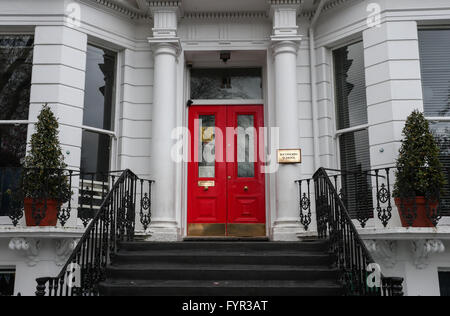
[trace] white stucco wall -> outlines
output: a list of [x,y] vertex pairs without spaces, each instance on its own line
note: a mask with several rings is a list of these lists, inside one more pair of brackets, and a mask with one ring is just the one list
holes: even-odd
[[[35,33],[35,42],[30,113],[30,121],[34,121],[42,104],[50,102],[62,125],[60,137],[69,167],[77,169],[80,163],[85,74],[85,63],[87,42],[118,51],[117,87],[115,100],[117,141],[114,145],[113,170],[129,168],[143,178],[152,178],[152,115],[154,78],[154,57],[147,39],[152,35],[152,22],[132,19],[103,6],[84,1],[80,2],[82,11],[80,27],[72,27],[64,17],[65,6],[72,1],[50,0],[2,0],[0,4],[0,32],[26,31]],[[320,164],[325,167],[337,168],[332,58],[332,48],[356,40],[364,40],[371,162],[374,168],[392,165],[399,147],[404,120],[413,108],[423,109],[417,34],[417,25],[437,23],[450,23],[450,10],[446,0],[423,1],[415,0],[380,0],[382,22],[379,28],[368,28],[367,23],[367,5],[373,1],[352,0],[323,12],[316,29],[316,70],[317,76]],[[275,126],[273,62],[270,38],[273,29],[270,19],[259,13],[252,16],[208,15],[188,14],[179,21],[179,35],[185,51],[223,50],[266,51],[265,72],[268,77],[264,101],[267,126]],[[308,32],[309,17],[302,15],[298,17],[299,34],[303,36],[297,55],[297,92],[299,131],[291,131],[297,134],[303,153],[303,161],[297,178],[308,178],[315,172]],[[387,274],[407,277],[407,295],[438,295],[436,279],[437,268],[449,268],[450,251],[431,257],[427,269],[417,269],[412,263],[407,242],[399,242],[398,264],[393,268],[385,268]],[[17,289],[24,295],[33,293],[26,280],[39,274],[47,274],[59,270],[46,256],[36,269],[27,267],[23,257],[7,248],[10,237],[2,237],[0,231],[0,267],[15,266],[20,275],[16,281]],[[184,166],[179,165],[176,172],[176,187],[173,193],[175,199],[177,225],[182,230],[185,219],[186,206]],[[178,60],[177,106],[176,121],[178,125],[186,125],[184,59],[183,53]],[[268,199],[270,224],[276,220],[275,176],[271,174],[268,178]],[[391,226],[396,226],[400,223],[398,217],[392,221]],[[69,225],[73,227],[80,225],[73,218]],[[382,231],[381,225],[375,221],[368,226],[376,226]]]

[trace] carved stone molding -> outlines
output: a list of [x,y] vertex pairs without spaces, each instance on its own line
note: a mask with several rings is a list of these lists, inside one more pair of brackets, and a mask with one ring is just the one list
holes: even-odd
[[66,262],[68,258],[78,244],[78,240],[76,239],[59,239],[61,240],[56,240],[56,255],[55,262],[57,266],[63,266]]
[[271,5],[300,5],[302,4],[302,0],[268,0],[268,3]]
[[[22,252],[26,257],[26,262],[28,266],[32,267],[36,266],[39,261],[43,259],[40,258],[41,251],[43,247],[42,242],[42,238],[33,238],[15,237],[10,240],[9,245],[10,250]],[[78,242],[78,238],[56,238],[53,242],[54,248],[50,247],[50,248],[55,254],[54,260],[57,266],[61,266],[65,264],[67,260],[69,255],[73,252]],[[44,259],[48,261],[48,258]]]
[[124,3],[119,3],[118,1],[110,0],[82,0],[88,2],[90,2],[89,1],[98,3],[100,5],[120,13],[121,14],[125,15],[132,19],[145,19],[149,18],[149,17],[146,11],[127,3],[123,2]]
[[178,7],[181,5],[182,1],[178,0],[170,1],[152,0],[147,0],[148,3],[150,7]]
[[437,254],[445,252],[445,246],[441,240],[415,240],[411,242],[411,248],[413,255],[414,263],[417,269],[425,269],[429,264],[429,259],[430,255]]
[[394,268],[397,263],[397,242],[389,240],[366,240],[365,243],[368,249],[373,255],[376,259],[380,261],[384,267],[389,268],[389,269]]
[[15,251],[19,251],[24,252],[27,258],[27,262],[28,266],[33,267],[37,265],[40,247],[40,240],[32,238],[12,238],[9,244],[9,249]]
[[203,20],[223,20],[246,19],[268,19],[268,14],[264,11],[256,11],[252,12],[188,12],[184,14],[184,19]]

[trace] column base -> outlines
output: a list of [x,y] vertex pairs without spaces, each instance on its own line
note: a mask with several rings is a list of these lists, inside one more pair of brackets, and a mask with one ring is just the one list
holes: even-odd
[[298,220],[292,219],[294,220],[280,220],[275,222],[272,231],[272,237],[273,241],[299,241],[299,235],[304,232],[303,228]]
[[146,233],[149,236],[144,240],[148,241],[165,242],[175,242],[180,240],[180,232],[175,221],[157,221],[152,223]]

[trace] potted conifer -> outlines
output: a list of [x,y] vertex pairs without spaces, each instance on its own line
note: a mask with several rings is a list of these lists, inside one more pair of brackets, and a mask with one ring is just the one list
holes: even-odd
[[56,226],[57,222],[58,212],[62,204],[66,203],[71,198],[71,189],[68,182],[68,178],[65,172],[66,166],[59,142],[58,135],[59,123],[48,105],[44,105],[43,109],[38,117],[38,121],[35,125],[35,133],[31,136],[30,147],[25,158],[24,169],[22,175],[22,189],[24,196],[24,205],[26,222],[27,226]]
[[434,137],[430,130],[429,123],[421,112],[415,110],[407,119],[403,132],[404,137],[396,165],[396,180],[393,194],[397,208],[398,208],[403,227],[431,227],[435,226],[430,215],[431,211],[436,211],[439,205],[439,197],[445,185],[445,176],[443,172],[443,167],[439,159],[440,150]]

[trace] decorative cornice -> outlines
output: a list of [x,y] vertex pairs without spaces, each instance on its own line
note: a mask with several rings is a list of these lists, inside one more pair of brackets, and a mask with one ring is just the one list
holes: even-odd
[[269,0],[267,1],[269,5],[298,5],[302,4],[303,1],[301,0]]
[[[323,7],[322,12],[325,12],[341,5],[349,1],[350,0],[335,0],[329,2]],[[298,16],[310,19],[314,16],[315,12],[315,10],[302,10],[299,14]]]
[[331,1],[324,6],[323,11],[326,11],[338,6],[344,3],[350,1],[348,0],[333,0],[335,1]]
[[185,13],[184,16],[185,19],[250,19],[267,19],[268,17],[267,12],[258,11],[260,12],[195,12]]
[[149,6],[154,8],[159,7],[177,7],[181,6],[181,1],[160,1],[147,0],[147,2]]
[[140,10],[136,7],[136,11],[127,8],[118,4],[112,2],[108,0],[91,0],[103,6],[118,12],[127,16],[130,18],[135,19],[148,19],[149,15],[145,12],[137,12]]

